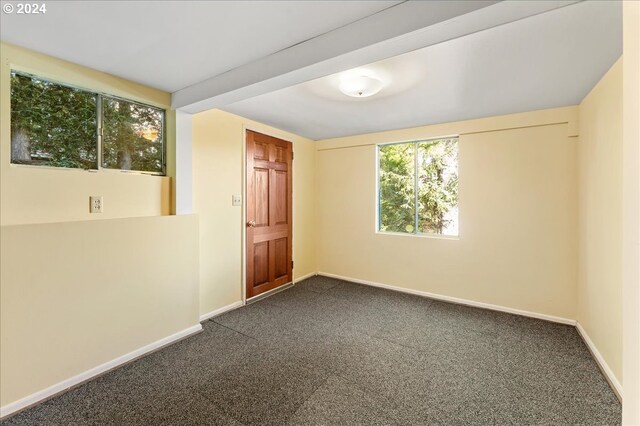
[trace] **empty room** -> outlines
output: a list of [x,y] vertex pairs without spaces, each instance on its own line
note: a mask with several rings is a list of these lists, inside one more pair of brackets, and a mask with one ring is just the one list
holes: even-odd
[[640,1],[532,1],[0,1],[0,425],[640,425]]

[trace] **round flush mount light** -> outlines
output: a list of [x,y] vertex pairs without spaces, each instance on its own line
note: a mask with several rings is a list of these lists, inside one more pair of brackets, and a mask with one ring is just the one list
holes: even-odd
[[351,70],[340,75],[340,79],[339,90],[345,95],[357,98],[362,98],[371,96],[377,94],[384,86],[383,81],[365,70]]

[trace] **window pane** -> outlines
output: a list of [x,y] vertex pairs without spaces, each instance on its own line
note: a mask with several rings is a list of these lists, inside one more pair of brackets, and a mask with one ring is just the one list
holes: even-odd
[[46,81],[38,78],[11,72],[11,163],[73,168],[97,169],[97,143],[96,94]]
[[415,233],[415,143],[380,146],[379,151],[379,192],[379,221],[379,230],[384,231],[410,233]]
[[418,145],[418,167],[419,183],[418,187],[419,219],[419,232],[426,233],[435,233],[447,235],[458,235],[458,181],[457,138],[444,139],[421,142]]
[[103,123],[102,164],[103,168],[163,173],[164,153],[164,136],[163,132],[164,110],[136,103],[108,97],[103,97],[102,107]]

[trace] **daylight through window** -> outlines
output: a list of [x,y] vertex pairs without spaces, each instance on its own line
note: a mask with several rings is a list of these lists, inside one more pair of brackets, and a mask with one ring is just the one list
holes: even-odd
[[96,169],[100,168],[126,170],[164,174],[165,168],[164,124],[165,111],[155,107],[75,88],[18,72],[11,72],[11,163],[21,164],[67,168]]
[[457,159],[458,137],[449,137],[422,141],[384,145],[379,146],[378,155],[379,160],[378,231],[415,234],[439,234],[453,236],[458,235],[458,163]]

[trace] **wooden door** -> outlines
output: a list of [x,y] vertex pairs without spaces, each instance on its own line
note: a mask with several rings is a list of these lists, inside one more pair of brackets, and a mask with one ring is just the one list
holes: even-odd
[[292,168],[293,152],[291,143],[274,137],[247,130],[246,134],[247,192],[247,202],[246,245],[247,249],[246,264],[246,295],[247,299],[292,281]]

